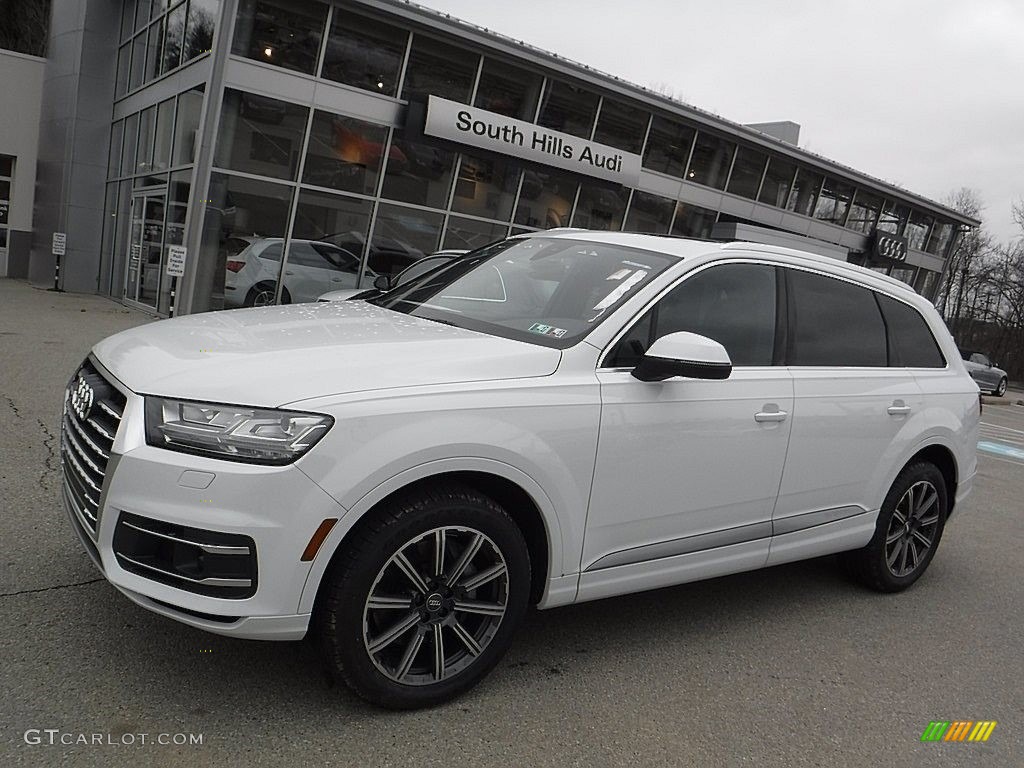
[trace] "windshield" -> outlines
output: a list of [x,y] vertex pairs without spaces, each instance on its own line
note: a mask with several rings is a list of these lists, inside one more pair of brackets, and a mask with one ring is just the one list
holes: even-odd
[[562,349],[575,344],[629,297],[676,260],[657,253],[614,245],[541,237],[506,240],[475,251],[371,301],[380,306],[411,315],[477,331]]

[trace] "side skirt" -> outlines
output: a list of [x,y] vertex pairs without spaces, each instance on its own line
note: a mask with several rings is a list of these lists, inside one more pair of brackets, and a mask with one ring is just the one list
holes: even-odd
[[578,602],[625,594],[706,579],[765,567],[769,551],[769,538],[752,541],[638,563],[623,565],[585,572],[580,575]]
[[862,513],[837,520],[773,537],[770,543],[770,552],[766,565],[771,566],[864,547],[871,539],[874,534],[878,511],[862,512]]

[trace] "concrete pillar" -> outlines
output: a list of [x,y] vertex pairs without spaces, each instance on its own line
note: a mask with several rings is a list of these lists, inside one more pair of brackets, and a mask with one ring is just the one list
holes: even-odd
[[33,239],[29,265],[29,280],[35,284],[52,285],[55,260],[51,253],[51,234],[58,231],[67,233],[67,252],[62,265],[62,287],[68,291],[95,292],[98,288],[105,187],[121,7],[121,0],[62,0],[52,5],[41,111]]

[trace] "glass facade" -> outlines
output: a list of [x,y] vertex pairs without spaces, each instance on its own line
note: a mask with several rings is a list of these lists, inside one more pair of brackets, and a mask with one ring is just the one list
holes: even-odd
[[123,4],[120,36],[121,42],[117,54],[115,99],[123,96],[211,51],[220,0],[181,0],[173,3],[163,0],[126,0]]
[[794,181],[787,206],[788,210],[809,217],[815,210],[818,193],[823,182],[823,175],[799,167]]
[[328,8],[325,4],[312,0],[239,0],[232,50],[235,54],[298,72],[314,74]]
[[544,78],[538,74],[512,65],[501,60],[485,58],[480,76],[474,105],[492,112],[523,120],[532,121],[535,114]]
[[[152,103],[112,123],[103,237],[105,287],[111,292],[166,313],[169,286],[159,253],[169,245],[192,243],[190,311],[311,300],[324,291],[368,285],[379,274],[392,274],[439,248],[472,249],[514,233],[567,226],[708,238],[717,222],[739,222],[778,228],[780,210],[870,237],[877,230],[907,237],[910,249],[944,257],[956,231],[953,221],[845,176],[842,170],[703,119],[582,79],[534,58],[495,53],[464,38],[456,25],[420,25],[374,6],[322,0],[238,0],[237,15],[225,21],[230,57],[241,67],[253,62],[317,85],[310,102],[270,77],[265,91],[254,94],[228,80],[217,103],[206,104],[203,86]],[[647,182],[632,188],[422,135],[420,106],[432,94],[640,155]],[[124,5],[117,56],[117,97],[142,88],[212,49],[220,0],[130,0]],[[744,220],[689,201],[709,199],[706,190],[754,205]],[[935,270],[883,267],[921,291],[935,288]],[[210,169],[194,168],[205,135]],[[394,104],[394,119],[368,104]],[[208,172],[210,185],[192,190]]]
[[590,138],[594,125],[600,99],[598,95],[583,88],[557,80],[548,80],[538,122],[542,126],[584,138]]
[[753,149],[740,146],[737,151],[732,171],[728,181],[727,192],[751,199],[756,199],[760,188],[762,178],[765,172],[768,158],[767,154]]
[[393,25],[352,12],[334,14],[322,69],[322,77],[337,82],[387,96],[396,96],[400,76],[410,33]]
[[780,157],[769,157],[768,165],[758,197],[758,201],[781,209],[786,207],[793,184],[796,171],[796,165]]
[[725,189],[736,146],[734,143],[704,132],[697,134],[685,180],[717,189]]
[[154,104],[114,122],[111,126],[99,271],[101,291],[136,302],[156,312],[168,313],[170,305],[170,281],[164,270],[167,246],[185,244],[197,136],[199,131],[205,88],[200,86]]
[[696,132],[693,128],[681,123],[655,114],[650,125],[647,143],[643,157],[643,167],[679,178],[683,176],[688,163],[693,142]]
[[814,209],[814,217],[821,220],[841,226],[845,223],[849,205],[854,190],[850,185],[839,182],[831,177],[826,177],[821,187]]

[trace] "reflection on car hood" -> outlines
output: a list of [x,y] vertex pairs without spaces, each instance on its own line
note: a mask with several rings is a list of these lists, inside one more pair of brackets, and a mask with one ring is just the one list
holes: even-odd
[[100,362],[131,390],[139,393],[258,406],[277,406],[313,397],[398,387],[542,376],[554,373],[561,355],[557,350],[453,327],[357,301],[317,303],[205,313],[162,321],[121,332],[97,344],[93,351]]
[[318,296],[317,302],[334,301],[346,301],[359,294],[364,293],[369,289],[363,288],[351,288],[347,289],[341,289],[324,293]]

